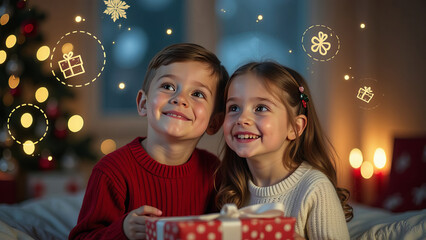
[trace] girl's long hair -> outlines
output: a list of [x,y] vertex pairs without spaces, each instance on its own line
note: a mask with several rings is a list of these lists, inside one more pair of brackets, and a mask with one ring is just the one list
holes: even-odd
[[[309,89],[303,77],[295,71],[274,62],[253,62],[245,65],[236,70],[227,84],[225,91],[225,98],[227,97],[229,87],[233,79],[237,76],[249,73],[254,74],[260,79],[264,81],[265,87],[278,97],[286,107],[288,111],[288,119],[295,119],[296,115],[303,114],[307,116],[307,123],[306,128],[302,134],[294,140],[289,143],[288,147],[283,156],[283,163],[285,167],[292,170],[305,161],[326,175],[335,188],[345,214],[346,221],[350,221],[353,216],[353,209],[348,203],[350,192],[346,189],[337,187],[337,177],[335,168],[336,154],[333,146],[323,133],[312,101],[312,97]],[[226,145],[221,165],[217,172],[217,178],[220,185],[216,199],[216,204],[219,209],[226,203],[235,203],[239,208],[245,205],[249,199],[248,180],[252,178],[246,159],[240,157],[231,149]],[[304,93],[310,98],[305,109],[301,101],[299,87],[304,86]],[[292,127],[296,129],[295,122]]]

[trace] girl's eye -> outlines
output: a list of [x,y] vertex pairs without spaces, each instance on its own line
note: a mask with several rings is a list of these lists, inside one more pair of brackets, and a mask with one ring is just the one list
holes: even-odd
[[262,105],[260,105],[256,107],[255,110],[257,112],[264,112],[269,110],[266,106]]
[[228,112],[235,112],[239,111],[239,107],[235,105],[231,105],[230,107],[229,105]]
[[166,83],[164,84],[162,84],[161,87],[162,88],[167,90],[174,91],[175,89],[173,85]]
[[205,94],[204,93],[200,91],[197,91],[192,94],[192,95],[199,98],[205,98]]

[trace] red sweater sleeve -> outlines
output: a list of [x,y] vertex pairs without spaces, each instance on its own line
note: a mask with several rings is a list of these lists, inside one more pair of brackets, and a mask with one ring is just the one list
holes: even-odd
[[127,214],[125,209],[123,209],[125,198],[120,194],[122,193],[116,191],[117,188],[112,180],[101,171],[95,168],[89,180],[87,188],[78,220],[78,223],[69,235],[69,239],[127,239],[122,228],[124,218]]

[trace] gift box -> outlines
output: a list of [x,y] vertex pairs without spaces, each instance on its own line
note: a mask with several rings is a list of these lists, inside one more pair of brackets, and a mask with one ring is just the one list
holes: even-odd
[[259,204],[236,210],[235,205],[225,206],[229,210],[223,211],[219,214],[214,214],[197,216],[179,217],[153,218],[147,218],[146,224],[147,230],[147,240],[184,240],[207,239],[221,240],[256,239],[293,239],[295,222],[295,218],[289,217],[284,217],[282,210],[277,210],[276,205],[279,209],[283,209],[282,204]]
[[364,88],[360,88],[358,91],[357,98],[367,103],[369,103],[372,98],[373,98],[374,94],[370,87],[364,86]]
[[73,58],[73,53],[72,51],[67,54],[63,55],[64,60],[59,61],[58,63],[62,73],[63,73],[65,79],[76,76],[77,75],[83,74],[85,71],[83,66],[83,62],[81,56],[82,55],[74,56]]

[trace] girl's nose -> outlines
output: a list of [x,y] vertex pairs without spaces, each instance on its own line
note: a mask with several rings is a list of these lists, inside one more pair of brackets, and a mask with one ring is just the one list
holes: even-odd
[[243,111],[239,116],[236,123],[238,125],[251,125],[253,121],[252,120],[248,113],[245,112],[247,111]]

